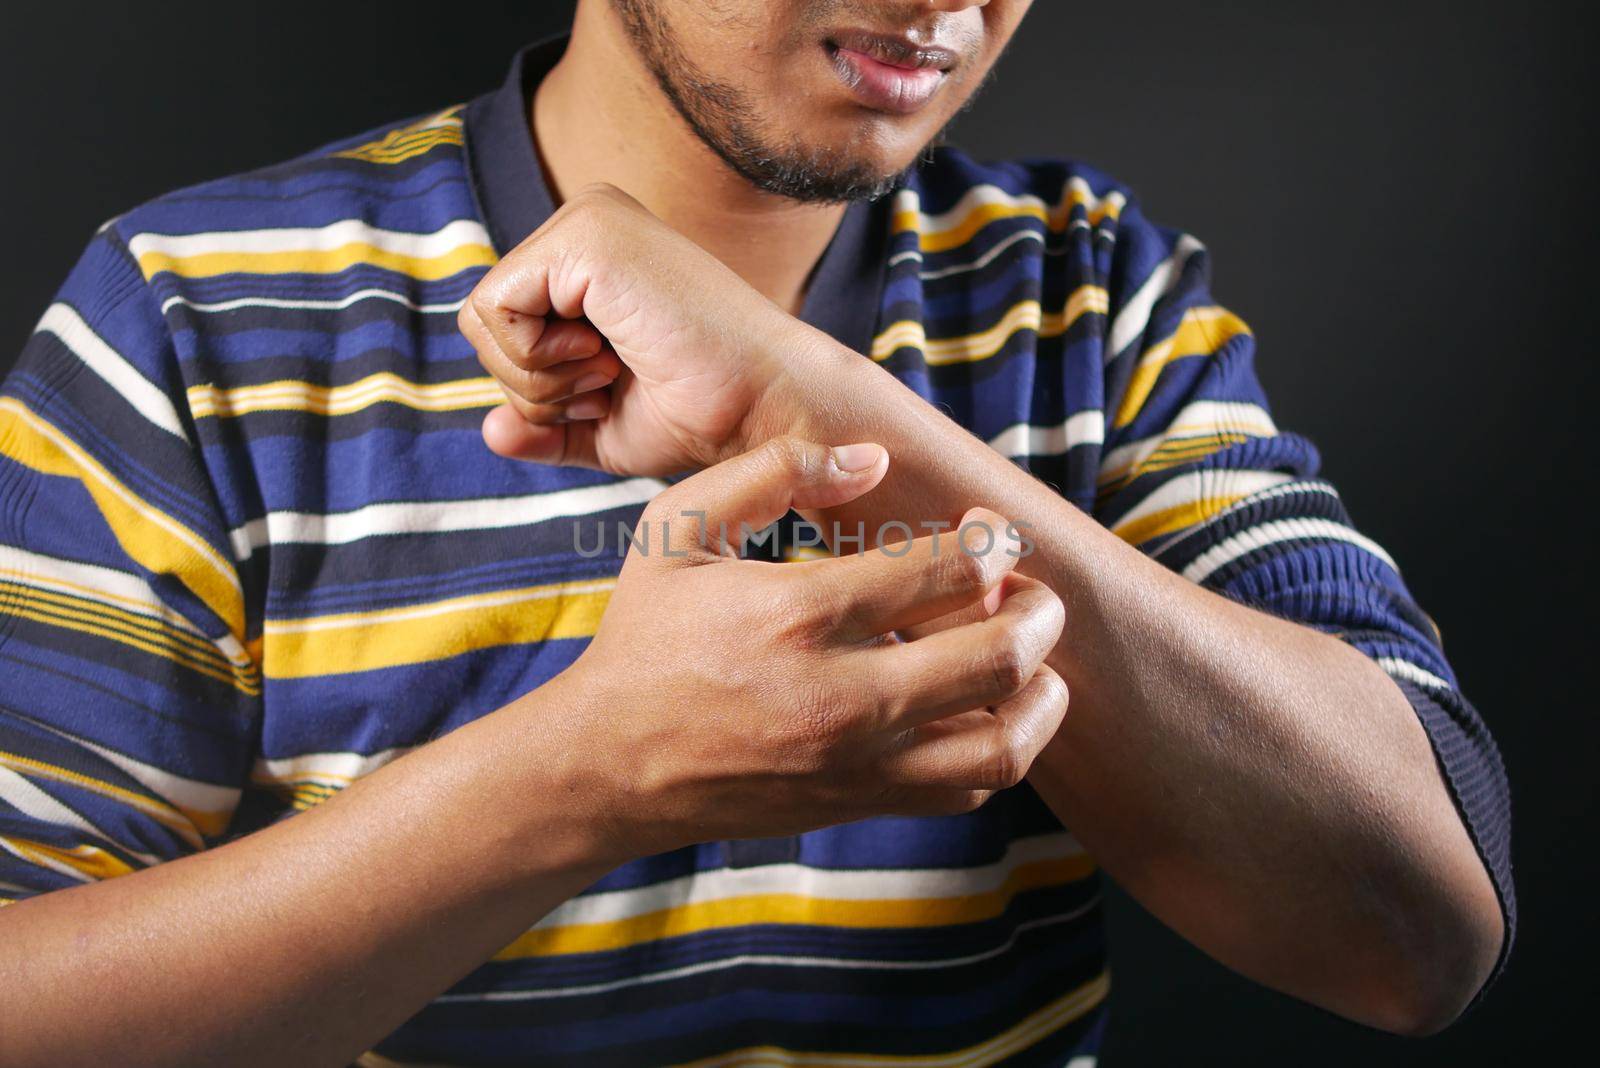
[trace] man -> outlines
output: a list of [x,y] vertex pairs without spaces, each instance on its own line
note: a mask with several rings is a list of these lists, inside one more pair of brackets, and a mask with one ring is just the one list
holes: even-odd
[[1092,1062],[1107,1010],[1097,868],[1225,965],[1354,1020],[1411,1035],[1447,1025],[1502,967],[1514,931],[1506,785],[1497,752],[1386,553],[1352,528],[1309,443],[1274,427],[1253,372],[1249,329],[1209,298],[1203,246],[1148,221],[1122,186],[1067,161],[985,164],[928,145],[979,84],[1024,15],[1027,3],[581,1],[570,36],[525,49],[501,91],[262,170],[168,195],[109,222],[90,243],[0,395],[0,896],[0,1064],[777,1063],[1052,1064]]

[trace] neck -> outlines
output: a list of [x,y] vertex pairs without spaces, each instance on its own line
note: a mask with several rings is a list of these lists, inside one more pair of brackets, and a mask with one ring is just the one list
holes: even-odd
[[608,4],[579,3],[570,42],[563,56],[535,90],[531,121],[546,179],[558,204],[567,192],[594,181],[608,182],[627,192],[674,229],[709,251],[770,299],[794,315],[801,311],[807,280],[844,214],[845,204],[807,204],[761,191],[731,169],[683,120],[642,63]]

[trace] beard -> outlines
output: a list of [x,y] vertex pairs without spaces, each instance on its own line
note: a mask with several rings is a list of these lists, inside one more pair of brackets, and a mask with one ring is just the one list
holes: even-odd
[[885,173],[838,149],[807,144],[796,138],[782,139],[765,128],[757,108],[748,95],[736,87],[714,79],[689,60],[652,0],[611,0],[635,48],[669,101],[697,136],[735,172],[761,190],[801,202],[822,203],[877,199],[895,190],[911,167]]

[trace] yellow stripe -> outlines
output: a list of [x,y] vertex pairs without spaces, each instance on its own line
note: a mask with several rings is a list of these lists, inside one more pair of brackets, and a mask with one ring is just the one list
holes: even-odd
[[991,357],[1000,350],[1015,332],[1022,329],[1033,329],[1041,339],[1063,335],[1083,314],[1094,313],[1105,314],[1109,308],[1108,293],[1101,286],[1085,285],[1072,294],[1061,311],[1043,314],[1038,301],[1024,300],[1010,306],[993,326],[973,334],[949,338],[926,338],[922,323],[904,319],[889,326],[874,339],[869,351],[872,359],[881,362],[903,347],[921,348],[926,363],[934,366],[962,362],[973,362]]
[[[943,229],[920,232],[918,236],[919,247],[924,253],[933,254],[961,246],[992,222],[1013,218],[1032,217],[1045,223],[1049,232],[1060,232],[1066,228],[1071,218],[1071,208],[1086,202],[1080,190],[1070,190],[1064,205],[1047,211],[1041,204],[1027,203],[1018,204],[994,202],[977,205],[958,221]],[[928,217],[917,208],[896,212],[893,225],[896,232],[918,231]],[[1116,218],[1121,206],[1113,200],[1107,200],[1087,215],[1090,225],[1098,225],[1104,218]]]
[[1098,495],[1104,496],[1130,483],[1139,476],[1203,458],[1226,447],[1246,441],[1255,435],[1239,432],[1215,432],[1207,435],[1180,438],[1165,442],[1135,465],[1124,465],[1120,473],[1108,472],[1099,477]]
[[0,594],[11,592],[17,600],[35,600],[83,618],[103,618],[107,624],[147,639],[170,644],[174,649],[209,662],[214,662],[232,668],[233,664],[216,645],[204,637],[174,624],[171,620],[141,612],[132,612],[104,602],[97,597],[85,597],[7,579],[5,575],[21,573],[0,568]]
[[4,841],[25,858],[41,866],[48,866],[43,860],[52,860],[96,880],[128,874],[135,869],[111,853],[94,846],[80,845],[68,850],[34,841],[0,836],[0,840]]
[[63,628],[107,638],[173,662],[192,671],[231,685],[250,696],[259,695],[260,689],[251,671],[237,668],[218,653],[213,657],[204,657],[180,642],[181,632],[132,627],[105,614],[113,611],[102,606],[90,611],[74,607],[67,600],[16,591],[15,584],[0,582],[0,612]]
[[1083,1016],[1103,1002],[1109,991],[1109,976],[1104,973],[1066,993],[989,1040],[948,1053],[905,1055],[796,1051],[774,1046],[751,1047],[683,1064],[676,1068],[859,1068],[863,1065],[881,1065],[887,1068],[986,1068],[1018,1053]]
[[461,145],[464,141],[460,125],[448,125],[407,133],[402,136],[391,135],[383,142],[374,142],[360,148],[333,153],[334,158],[350,158],[370,162],[390,164],[397,163],[424,153],[441,144]]
[[[60,586],[80,591],[85,595],[84,599],[102,603],[113,602],[118,605],[128,606],[132,614],[148,619],[159,619],[180,633],[202,642],[210,642],[204,636],[187,628],[193,626],[180,616],[169,616],[161,611],[161,607],[151,602],[114,593],[97,587],[50,575],[47,579],[51,586]],[[44,577],[40,573],[0,567],[0,577],[7,576],[26,583],[30,580],[37,581]],[[224,652],[217,647],[208,643],[207,648],[231,664]],[[251,664],[239,664],[240,668],[249,669]],[[150,615],[151,609],[155,609],[160,615]]]
[[464,105],[456,105],[424,119],[392,130],[380,138],[350,149],[332,153],[332,157],[352,158],[375,162],[399,162],[421,152],[404,153],[407,148],[416,144],[414,138],[425,137],[429,139],[428,148],[446,139],[451,143],[460,144],[462,140],[462,121],[455,117]]
[[1151,393],[1160,374],[1167,365],[1181,358],[1212,355],[1233,336],[1251,333],[1245,323],[1226,309],[1214,307],[1189,308],[1172,336],[1148,349],[1141,355],[1113,421],[1113,427],[1122,427],[1132,422]]
[[656,940],[725,928],[758,924],[798,924],[853,928],[898,928],[943,926],[975,922],[999,916],[1017,893],[1041,887],[1059,885],[1086,878],[1095,868],[1086,854],[1023,864],[1011,872],[1003,885],[993,890],[949,898],[860,900],[814,898],[796,894],[766,894],[686,904],[614,922],[580,924],[530,929],[494,957],[498,960],[611,950]]
[[347,385],[331,387],[297,380],[277,380],[262,384],[224,389],[207,383],[190,387],[187,392],[191,414],[197,419],[209,416],[232,417],[260,410],[302,410],[325,416],[346,414],[386,401],[425,411],[446,411],[494,405],[504,400],[504,394],[495,378],[486,376],[434,384],[414,383],[390,372],[378,372]]
[[577,582],[527,587],[448,599],[400,609],[266,622],[263,672],[266,677],[291,678],[343,673],[431,661],[489,647],[594,635],[614,583]]
[[1158,511],[1127,523],[1115,524],[1111,530],[1129,544],[1137,545],[1154,538],[1203,522],[1243,498],[1245,493],[1203,498]]
[[424,154],[442,145],[458,146],[464,144],[460,130],[441,130],[420,137],[402,146],[397,145],[387,151],[373,150],[365,152],[343,152],[334,155],[382,165],[395,165]]
[[148,797],[79,773],[18,754],[0,751],[0,765],[27,776],[48,779],[72,785],[134,808],[179,834],[184,839],[197,847],[204,845],[196,831],[213,837],[221,833],[231,817],[231,813],[217,813],[200,810],[180,809]]
[[235,567],[196,533],[137,496],[88,453],[16,398],[0,398],[0,454],[42,473],[77,479],[90,494],[121,546],[134,561],[151,572],[174,575],[222,620],[236,640],[244,637],[243,593]]
[[392,270],[420,281],[431,281],[446,278],[473,267],[493,265],[497,256],[489,245],[465,243],[437,256],[421,257],[391,251],[363,242],[350,242],[331,249],[302,249],[273,252],[226,251],[180,256],[150,250],[139,257],[139,264],[147,279],[162,271],[169,271],[184,277],[193,278],[232,273],[274,274],[279,273],[336,273],[360,264]]

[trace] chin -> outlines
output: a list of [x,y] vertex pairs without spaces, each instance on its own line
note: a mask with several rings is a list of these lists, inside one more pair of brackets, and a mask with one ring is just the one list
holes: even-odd
[[849,161],[853,168],[882,175],[895,174],[910,166],[938,131],[938,127],[925,131],[921,122],[912,128],[877,115],[857,116],[841,121],[827,122],[819,119],[815,125],[799,130],[797,140],[822,156]]

